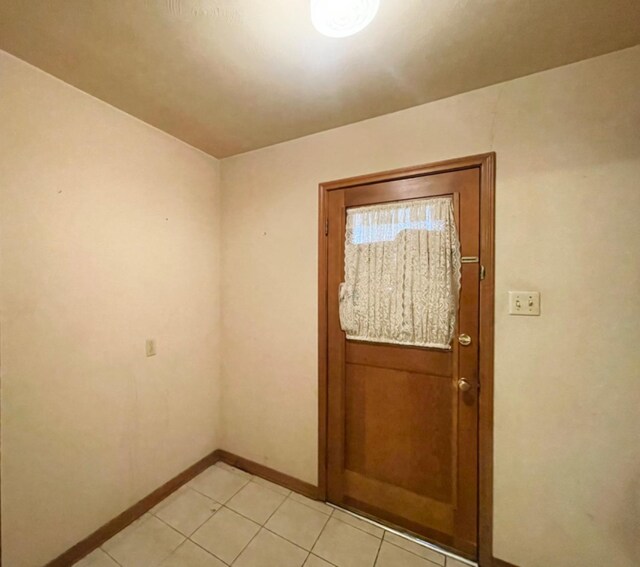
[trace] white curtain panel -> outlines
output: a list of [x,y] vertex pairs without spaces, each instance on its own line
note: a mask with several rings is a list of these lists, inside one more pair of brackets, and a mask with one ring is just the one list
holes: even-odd
[[460,287],[461,260],[459,240],[455,224],[453,201],[452,197],[436,197],[347,209],[345,253],[345,281],[341,284],[339,309],[341,325],[348,339],[426,347],[449,349],[455,329]]

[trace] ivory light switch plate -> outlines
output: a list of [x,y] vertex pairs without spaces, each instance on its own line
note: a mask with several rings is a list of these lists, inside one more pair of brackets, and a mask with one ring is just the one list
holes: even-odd
[[540,293],[536,291],[509,291],[509,312],[511,315],[538,316],[540,315]]
[[147,339],[146,342],[146,356],[148,357],[157,355],[156,354],[156,343],[154,339]]

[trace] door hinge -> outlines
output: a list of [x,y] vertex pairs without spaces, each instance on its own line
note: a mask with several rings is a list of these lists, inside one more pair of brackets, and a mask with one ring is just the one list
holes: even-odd
[[329,227],[329,221],[327,218],[325,221],[325,235],[328,235]]

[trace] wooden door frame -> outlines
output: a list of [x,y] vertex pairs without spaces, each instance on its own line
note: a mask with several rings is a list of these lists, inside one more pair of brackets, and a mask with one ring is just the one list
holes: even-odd
[[479,167],[480,173],[480,262],[485,270],[485,278],[480,282],[479,307],[479,382],[481,386],[479,394],[478,453],[478,561],[481,567],[492,566],[493,504],[493,469],[494,323],[495,259],[494,241],[495,219],[495,152],[467,157],[321,183],[319,187],[318,276],[318,399],[319,432],[318,453],[318,497],[323,500],[327,499],[328,399],[328,312],[327,289],[328,261],[328,235],[327,196],[330,191],[377,183],[404,179]]

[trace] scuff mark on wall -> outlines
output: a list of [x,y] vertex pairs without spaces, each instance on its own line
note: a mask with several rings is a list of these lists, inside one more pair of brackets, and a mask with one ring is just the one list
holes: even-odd
[[244,12],[237,6],[235,2],[218,2],[199,0],[145,0],[145,4],[152,9],[160,8],[169,13],[172,17],[187,19],[194,18],[216,18],[224,20],[231,23],[241,21],[244,16]]

